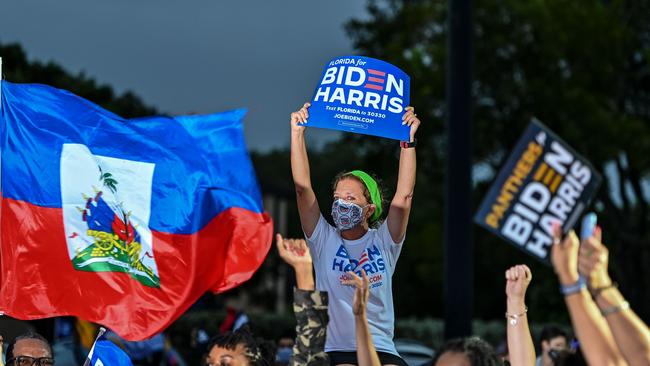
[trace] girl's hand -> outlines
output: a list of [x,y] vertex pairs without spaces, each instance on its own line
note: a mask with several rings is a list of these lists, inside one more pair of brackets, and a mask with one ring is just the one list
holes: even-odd
[[406,125],[410,126],[410,142],[415,141],[415,135],[418,128],[421,122],[417,117],[417,115],[414,110],[413,106],[406,107],[406,111],[401,119],[403,120],[402,125]]
[[295,112],[291,113],[290,122],[291,120],[291,128],[292,132],[304,132],[305,127],[304,125],[309,117],[308,108],[310,107],[310,103],[305,103],[302,108]]

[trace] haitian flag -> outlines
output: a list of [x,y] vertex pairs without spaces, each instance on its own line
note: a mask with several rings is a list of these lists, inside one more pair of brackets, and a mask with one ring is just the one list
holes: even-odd
[[0,238],[0,312],[24,320],[71,315],[104,325],[128,340],[141,340],[158,333],[178,317],[206,291],[223,292],[249,279],[266,257],[272,238],[272,221],[263,209],[254,170],[246,151],[241,121],[246,111],[238,110],[209,115],[124,119],[66,91],[39,84],[14,84],[2,80],[0,116],[0,181],[1,185]]

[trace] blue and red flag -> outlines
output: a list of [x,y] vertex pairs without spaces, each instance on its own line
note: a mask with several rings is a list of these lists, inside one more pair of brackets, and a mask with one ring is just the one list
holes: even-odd
[[109,340],[100,338],[100,339],[96,341],[89,355],[87,364],[90,366],[131,366],[133,365],[128,355],[120,348]]
[[272,236],[272,221],[263,209],[254,170],[246,150],[241,122],[246,111],[238,110],[209,115],[124,119],[64,90],[36,84],[18,84],[2,81],[0,115],[0,182],[1,186],[0,237],[0,311],[15,318],[26,319],[72,315],[107,326],[127,340],[141,340],[159,332],[177,318],[206,291],[221,292],[234,287],[249,279],[258,268],[268,252]]

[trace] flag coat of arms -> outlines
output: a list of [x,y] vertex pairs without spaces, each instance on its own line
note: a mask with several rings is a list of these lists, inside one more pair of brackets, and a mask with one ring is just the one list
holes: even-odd
[[206,291],[221,292],[234,287],[250,278],[268,253],[272,236],[272,222],[264,211],[255,173],[246,150],[241,121],[245,114],[244,109],[209,115],[124,119],[66,91],[38,84],[14,84],[2,80],[0,115],[0,312],[22,320],[71,314],[107,326],[126,339],[137,340],[147,338],[160,331],[179,316]]

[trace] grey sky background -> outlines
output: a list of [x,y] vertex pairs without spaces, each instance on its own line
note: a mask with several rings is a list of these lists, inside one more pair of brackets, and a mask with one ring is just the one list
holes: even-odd
[[[276,1],[164,0],[112,0],[108,1],[86,0],[1,0],[0,5],[0,43],[20,42],[31,60],[54,61],[74,73],[82,71],[99,82],[110,84],[118,94],[129,89],[162,112],[171,114],[208,113],[243,107],[250,109],[244,125],[249,148],[262,151],[289,145],[288,115],[310,98],[326,62],[334,57],[354,53],[342,25],[349,19],[366,17],[364,0],[301,1],[297,0]],[[338,132],[314,129],[308,134],[312,145],[340,136]],[[5,72],[11,65],[4,63]]]

